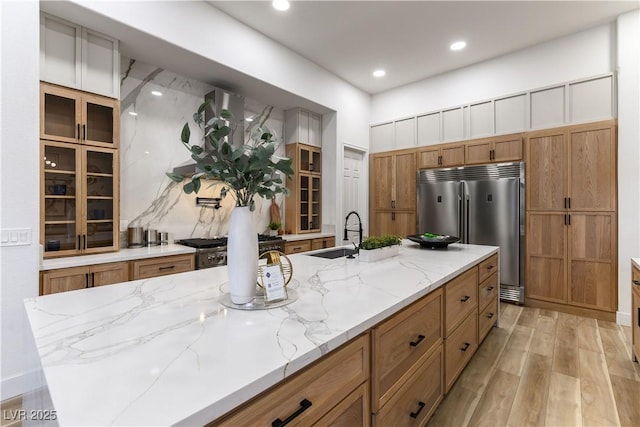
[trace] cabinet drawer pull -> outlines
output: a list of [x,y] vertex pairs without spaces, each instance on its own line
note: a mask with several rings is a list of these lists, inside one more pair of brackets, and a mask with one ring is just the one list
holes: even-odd
[[492,312],[490,312],[487,316],[488,319],[490,319],[494,317],[494,313]]
[[638,323],[638,327],[640,327],[640,307],[638,307],[637,311],[638,311],[637,315]]
[[85,273],[85,288],[89,288],[89,273]]
[[489,265],[487,268],[488,271],[492,270],[495,266],[493,265]]
[[173,265],[169,266],[159,267],[158,271],[170,270],[175,268],[175,265]]
[[83,133],[83,138],[81,139],[86,140],[86,124],[84,124],[82,125]]
[[80,123],[77,123],[77,128],[76,139],[80,140]]
[[462,352],[466,352],[466,350],[470,347],[470,343],[466,342],[465,342],[464,346],[460,348],[461,353]]
[[467,295],[464,296],[464,297],[459,300],[462,302],[467,302],[471,297]]
[[633,280],[632,282],[636,285],[640,285],[640,280]]
[[423,340],[425,339],[425,336],[421,334],[419,334],[417,340],[410,342],[410,346],[415,347]]
[[424,402],[420,401],[418,403],[419,407],[417,411],[415,412],[411,412],[410,415],[413,419],[417,418],[420,413],[426,405]]
[[95,272],[91,272],[91,287],[95,287]]
[[491,286],[487,288],[487,292],[491,292],[494,288],[495,287]]
[[77,250],[78,250],[82,249],[81,244],[81,237],[82,236],[78,235]]
[[282,427],[286,425],[292,421],[301,414],[307,409],[312,406],[312,402],[307,399],[303,399],[300,403],[300,408],[294,412],[294,413],[287,417],[284,421],[278,418],[271,423],[272,427]]

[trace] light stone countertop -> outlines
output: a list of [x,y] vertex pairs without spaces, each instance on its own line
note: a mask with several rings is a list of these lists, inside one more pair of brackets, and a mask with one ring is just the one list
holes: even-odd
[[197,249],[177,244],[163,245],[128,249],[122,249],[117,252],[69,257],[59,258],[55,258],[43,260],[40,269],[41,271],[98,264],[151,258],[165,256],[195,253]]
[[293,266],[294,277],[290,285],[299,294],[296,301],[284,307],[260,311],[244,311],[225,308],[218,301],[227,280],[227,268],[221,267],[26,299],[25,307],[51,397],[60,425],[201,425],[215,419],[360,334],[498,251],[498,247],[454,244],[446,250],[427,250],[405,239],[398,256],[373,263],[343,258],[333,260],[299,254],[289,256]]
[[[285,234],[281,236],[284,240],[292,242],[295,241],[306,240],[311,239],[331,237],[334,237],[334,233],[328,232],[321,232],[319,233],[295,234]],[[336,241],[336,243],[339,247],[340,242]]]

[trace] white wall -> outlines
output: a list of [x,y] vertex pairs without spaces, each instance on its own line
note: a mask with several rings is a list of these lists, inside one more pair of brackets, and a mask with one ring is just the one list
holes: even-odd
[[32,232],[32,245],[0,248],[0,344],[1,400],[21,392],[23,384],[22,373],[28,371],[29,367],[25,366],[24,340],[26,318],[22,299],[38,295],[39,245],[39,79],[38,69],[39,55],[39,5],[37,1],[12,2],[0,1],[1,67],[0,90],[1,108],[0,137],[0,228],[30,228]]
[[417,82],[373,96],[371,107],[371,124],[409,116],[519,92],[610,72],[614,70],[615,39],[614,24],[601,26],[519,51],[435,77]]
[[618,71],[617,97],[618,101],[618,243],[618,322],[627,325],[631,324],[630,303],[630,258],[640,256],[640,227],[638,213],[640,209],[640,174],[639,87],[638,53],[640,25],[637,10],[620,17],[617,23],[604,25],[432,78],[404,86],[372,97],[371,125],[395,119],[460,105],[611,72]]
[[630,258],[640,256],[640,111],[640,11],[637,10],[620,16],[617,22],[618,124],[618,229],[618,276],[619,280],[618,293],[618,323],[631,325],[631,275]]

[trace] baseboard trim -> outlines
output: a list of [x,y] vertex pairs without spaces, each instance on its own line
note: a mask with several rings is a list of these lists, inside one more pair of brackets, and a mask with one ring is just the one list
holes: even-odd
[[626,313],[618,311],[616,314],[616,323],[623,326],[631,326],[632,322],[632,318],[631,313]]
[[616,313],[612,312],[607,312],[585,308],[572,306],[527,298],[525,301],[525,306],[537,308],[547,309],[584,317],[588,317],[611,322],[616,322]]

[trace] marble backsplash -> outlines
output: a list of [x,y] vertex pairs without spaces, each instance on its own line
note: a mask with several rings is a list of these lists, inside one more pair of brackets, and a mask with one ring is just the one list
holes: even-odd
[[[183,193],[182,183],[176,184],[166,176],[173,168],[190,162],[190,154],[180,141],[180,134],[185,122],[190,123],[192,143],[202,140],[202,132],[191,118],[205,97],[214,87],[130,58],[122,57],[121,84],[120,201],[120,218],[131,226],[140,226],[168,232],[170,240],[192,237],[207,237],[227,234],[231,213],[235,202],[230,195],[222,200],[219,209],[209,206],[196,206],[196,197],[219,197],[222,183],[216,182],[204,182],[198,195]],[[282,110],[245,98],[245,117],[253,117],[253,122],[245,121],[245,133],[258,123],[264,123],[274,134],[279,144],[275,154],[284,156],[283,132],[284,128],[284,114]],[[270,221],[270,201],[257,197],[254,219],[258,232],[265,231]],[[284,196],[278,195],[276,200],[284,220]],[[121,246],[127,246],[126,231],[121,233]]]

